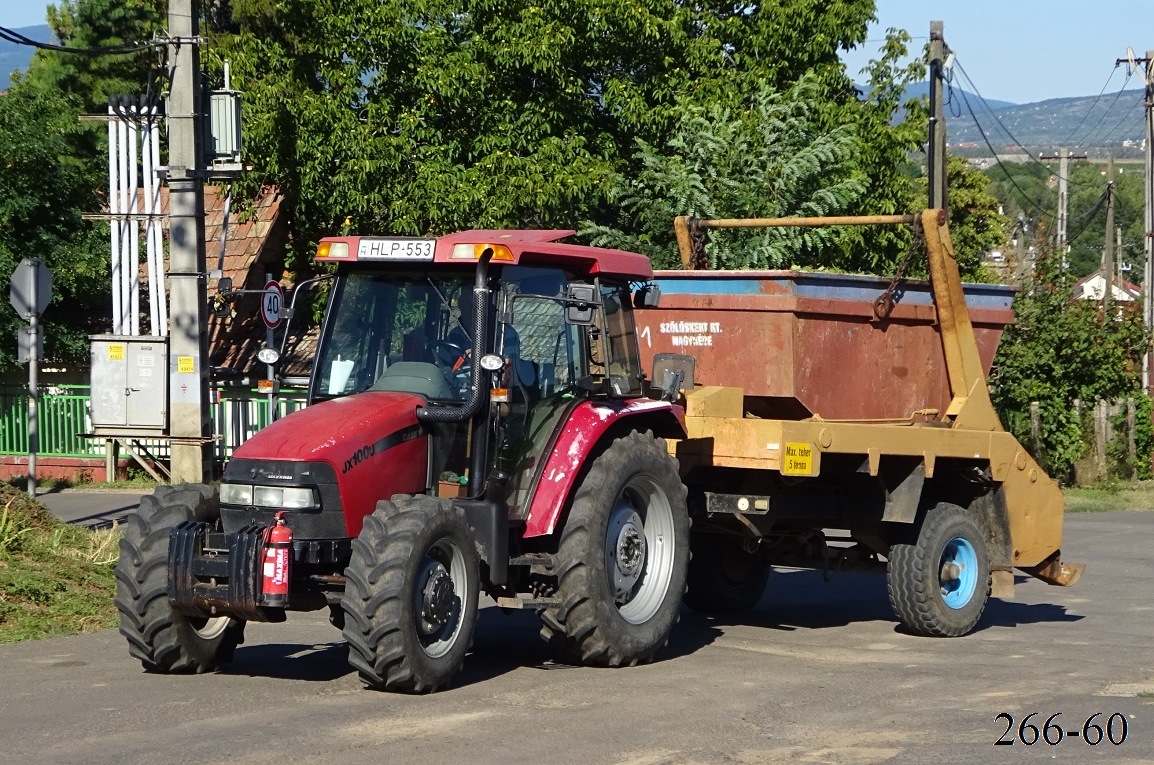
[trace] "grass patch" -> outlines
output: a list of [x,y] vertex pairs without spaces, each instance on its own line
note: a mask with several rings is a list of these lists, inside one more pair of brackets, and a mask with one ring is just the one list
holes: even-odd
[[[79,481],[46,477],[37,480],[37,489],[53,491],[78,488],[115,491],[120,490],[139,490],[142,494],[149,493],[159,485],[156,481],[146,474],[141,473],[131,476],[127,479],[108,482]],[[21,476],[9,479],[5,482],[8,486],[21,491],[25,491],[27,487],[27,477]]]
[[1154,510],[1154,481],[1119,482],[1087,487],[1070,487],[1065,489],[1066,505],[1066,512],[1097,512],[1123,510]]
[[115,582],[113,571],[117,556],[120,532],[116,528],[94,531],[58,522],[39,504],[17,489],[0,482],[0,643],[101,630],[115,626],[117,617],[113,601]]

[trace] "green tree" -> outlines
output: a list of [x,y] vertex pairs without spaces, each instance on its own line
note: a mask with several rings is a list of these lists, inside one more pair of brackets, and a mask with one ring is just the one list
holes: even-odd
[[[1139,312],[1128,306],[1106,318],[1098,302],[1072,299],[1073,275],[1062,270],[1059,257],[1050,255],[1037,261],[1035,277],[1015,302],[1015,324],[1008,329],[999,347],[991,379],[993,400],[1006,427],[1028,448],[1034,448],[1030,427],[1030,402],[1038,402],[1041,415],[1041,449],[1035,456],[1053,476],[1066,476],[1083,449],[1082,423],[1074,410],[1074,400],[1082,400],[1088,408],[1099,399],[1143,398],[1141,391],[1141,357],[1150,343]],[[1138,444],[1140,453],[1149,454],[1152,447],[1148,431]],[[1147,462],[1142,470],[1149,473]]]
[[[41,50],[34,55],[27,73],[16,76],[0,102],[0,274],[10,274],[23,256],[43,258],[52,272],[56,297],[44,316],[46,329],[45,354],[58,361],[84,361],[88,355],[87,334],[107,329],[106,317],[110,314],[108,225],[83,221],[82,213],[99,211],[105,204],[107,157],[104,124],[79,122],[80,114],[106,111],[108,94],[139,93],[157,70],[157,52],[91,56]],[[62,46],[79,49],[120,46],[151,40],[160,26],[162,3],[157,0],[65,0],[49,10],[49,23]],[[0,370],[15,364],[17,317],[5,310],[2,321],[7,342],[0,344]]]
[[[1106,206],[1103,200],[1107,185],[1105,162],[1095,161],[1073,164],[1070,174],[1069,231],[1070,252],[1069,259],[1071,271],[1078,277],[1086,276],[1101,267],[1106,235]],[[1115,261],[1123,261],[1134,266],[1134,270],[1127,274],[1131,281],[1140,281],[1144,259],[1143,250],[1143,222],[1144,190],[1141,172],[1135,172],[1133,167],[1117,165],[1114,185],[1115,225],[1122,228],[1123,249],[1115,254]]]
[[[81,219],[82,212],[99,209],[100,201],[94,190],[92,174],[87,162],[75,152],[84,127],[76,120],[77,106],[54,89],[21,82],[0,99],[0,274],[10,274],[23,257],[40,257],[53,274],[55,299],[44,315],[46,355],[53,359],[77,361],[88,356],[86,335],[100,326],[98,320],[107,314],[107,238]],[[23,321],[10,310],[0,311],[0,331],[8,340],[0,346],[0,369],[15,365],[17,328]]]
[[[886,174],[897,175],[902,143],[889,128],[894,94],[882,84],[860,101],[837,53],[862,42],[874,8],[871,0],[836,3],[794,0],[769,5],[687,4],[674,0],[552,0],[495,4],[478,0],[354,0],[339,4],[318,0],[219,0],[209,14],[218,30],[206,61],[218,73],[226,57],[232,63],[233,83],[245,92],[246,153],[259,172],[250,182],[274,181],[283,188],[293,217],[295,250],[303,258],[311,254],[311,242],[348,222],[352,230],[420,234],[477,226],[567,226],[584,219],[611,225],[618,216],[611,198],[613,177],[641,173],[635,140],[664,151],[688,103],[705,109],[750,102],[764,86],[783,92],[808,71],[817,83],[816,115],[827,131],[847,121],[882,131],[890,143],[861,153],[882,179],[867,189],[867,198],[894,196]],[[877,259],[872,249],[860,258]]]
[[1011,220],[1000,212],[997,198],[993,195],[989,179],[979,171],[972,168],[964,158],[950,155],[947,160],[947,175],[949,219],[950,231],[960,269],[966,278],[984,277],[981,265],[982,257],[991,250],[1005,248]]
[[[615,173],[612,195],[621,216],[617,227],[587,223],[582,233],[591,236],[594,244],[630,249],[649,255],[656,267],[680,267],[672,224],[674,216],[687,215],[704,218],[814,216],[844,213],[864,195],[867,183],[854,160],[859,143],[852,123],[824,132],[818,127],[813,104],[818,101],[815,77],[807,75],[785,94],[763,88],[748,107],[682,105],[682,115],[664,153],[639,138],[636,159],[643,169],[635,174]],[[840,229],[773,228],[754,232],[747,230],[713,231],[704,249],[708,261],[716,268],[774,268],[827,265],[828,253],[839,244]]]

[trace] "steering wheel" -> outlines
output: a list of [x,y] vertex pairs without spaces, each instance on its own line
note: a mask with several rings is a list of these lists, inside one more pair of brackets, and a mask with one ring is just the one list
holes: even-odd
[[463,366],[468,355],[465,350],[458,344],[448,340],[434,340],[426,343],[425,348],[429,351],[437,365],[450,372],[455,371],[453,367]]
[[470,354],[458,344],[452,341],[443,339],[426,342],[425,347],[432,356],[436,365],[440,368],[454,394],[463,398],[469,387],[471,380]]

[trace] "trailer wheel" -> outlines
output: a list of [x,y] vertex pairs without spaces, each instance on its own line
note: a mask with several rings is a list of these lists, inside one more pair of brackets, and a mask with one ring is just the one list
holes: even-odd
[[742,549],[738,538],[727,534],[694,534],[691,543],[692,556],[688,569],[688,586],[685,598],[686,604],[696,611],[705,614],[740,613],[752,609],[761,599],[771,573],[771,566]]
[[632,665],[649,660],[666,642],[676,620],[686,580],[689,522],[684,485],[680,481],[676,461],[669,456],[662,442],[650,434],[633,433],[615,441],[595,459],[574,498],[559,544],[557,593],[560,604],[541,612],[542,635],[562,656],[585,664],[607,666]]
[[379,503],[376,512],[365,518],[361,534],[353,543],[342,604],[345,616],[343,634],[349,645],[349,660],[368,688],[417,693],[431,692],[447,685],[460,669],[471,643],[477,612],[479,585],[479,556],[464,516],[449,504],[430,497],[414,496]]
[[990,591],[990,569],[986,538],[972,513],[954,504],[940,503],[926,514],[914,544],[892,544],[889,555],[888,588],[891,605],[899,620],[914,633],[930,636],[957,637],[973,631],[983,613]]
[[159,487],[153,494],[142,497],[138,511],[127,518],[119,545],[119,559],[115,569],[117,584],[115,603],[120,615],[120,632],[128,639],[130,655],[140,660],[146,670],[164,673],[192,672],[199,673],[210,671],[231,660],[236,646],[243,641],[244,622],[230,617],[203,618],[184,615],[173,610],[168,598],[168,549],[170,531],[185,520],[212,522],[219,518],[219,505],[214,488],[201,484],[182,484],[172,487]]

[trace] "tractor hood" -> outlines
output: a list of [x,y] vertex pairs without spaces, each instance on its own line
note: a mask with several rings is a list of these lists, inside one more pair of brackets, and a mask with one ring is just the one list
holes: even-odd
[[[309,406],[271,424],[237,448],[225,472],[225,480],[272,485],[313,484],[321,495],[321,512],[303,511],[289,515],[289,523],[300,537],[313,539],[354,537],[360,532],[364,516],[372,513],[378,501],[400,494],[418,494],[427,490],[429,435],[416,418],[416,409],[426,404],[423,397],[409,393],[369,391]],[[250,507],[236,512],[238,525],[253,521]],[[260,523],[272,522],[270,510]]]
[[423,397],[407,393],[370,391],[309,406],[275,422],[257,433],[234,451],[234,459],[318,462],[325,462],[332,466],[338,476],[346,475],[375,455],[424,435],[416,417],[416,408],[425,404]]

